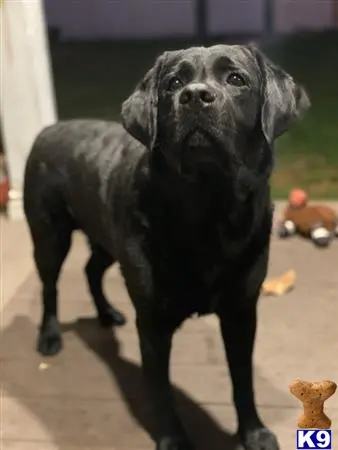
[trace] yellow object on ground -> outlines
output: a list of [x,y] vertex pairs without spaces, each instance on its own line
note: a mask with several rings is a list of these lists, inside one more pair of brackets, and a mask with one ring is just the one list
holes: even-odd
[[293,270],[289,270],[282,275],[265,280],[262,287],[262,291],[263,295],[272,295],[279,296],[284,294],[293,288],[295,284],[296,278],[296,272]]

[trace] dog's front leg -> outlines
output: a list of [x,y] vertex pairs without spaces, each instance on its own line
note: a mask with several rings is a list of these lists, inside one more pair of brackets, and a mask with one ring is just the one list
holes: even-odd
[[192,450],[192,446],[187,438],[176,412],[169,377],[169,363],[172,338],[173,332],[164,331],[159,322],[150,320],[139,315],[137,319],[137,325],[139,336],[144,375],[149,398],[157,426],[156,435],[156,450]]
[[255,403],[253,381],[253,353],[256,330],[256,322],[257,316],[256,309],[258,294],[244,301],[236,299],[229,305],[223,307],[219,312],[222,335],[226,351],[233,388],[233,397],[238,419],[238,433],[245,450],[278,450],[279,446],[273,433],[268,429],[264,425],[259,417]]
[[128,239],[126,247],[127,257],[121,262],[121,267],[129,294],[136,310],[136,323],[139,337],[143,372],[150,405],[157,427],[155,439],[156,443],[156,450],[193,450],[176,412],[169,376],[169,364],[172,341],[175,325],[169,326],[170,321],[164,312],[159,310],[163,300],[160,295],[155,293],[153,273],[152,267],[142,249],[141,243],[146,239],[135,236]]

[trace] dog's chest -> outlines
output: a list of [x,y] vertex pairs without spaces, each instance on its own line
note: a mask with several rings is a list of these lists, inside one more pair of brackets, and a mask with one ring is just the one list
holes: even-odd
[[267,208],[263,208],[258,220],[253,203],[240,205],[228,197],[205,195],[184,195],[181,202],[177,196],[173,202],[172,196],[163,197],[160,192],[153,193],[146,203],[145,214],[147,224],[145,243],[146,251],[152,270],[157,299],[167,312],[177,311],[183,318],[195,314],[206,314],[214,311],[220,301],[225,301],[225,295],[230,302],[247,283],[254,260],[266,245],[269,239],[270,215]]
[[153,241],[152,252],[152,265],[155,285],[158,290],[160,296],[168,299],[168,309],[179,310],[183,315],[188,316],[195,313],[201,315],[210,313],[214,311],[221,295],[226,291],[230,294],[234,286],[234,275],[236,271],[237,259],[233,251],[233,243],[222,235],[221,230],[214,229],[211,235],[207,230],[203,232],[196,229],[182,233],[182,228],[180,233],[166,235],[166,238],[161,238]]
[[[267,264],[271,219],[268,209],[265,216],[257,230],[246,232],[246,224],[242,229],[240,222],[236,231],[232,225],[214,221],[200,223],[193,228],[179,221],[171,222],[150,230],[150,252],[155,288],[157,292],[156,298],[166,299],[162,302],[167,314],[177,313],[182,318],[188,317],[194,314],[201,315],[211,313],[216,311],[221,302],[230,302],[255,292],[264,278]],[[252,223],[248,222],[251,229]]]

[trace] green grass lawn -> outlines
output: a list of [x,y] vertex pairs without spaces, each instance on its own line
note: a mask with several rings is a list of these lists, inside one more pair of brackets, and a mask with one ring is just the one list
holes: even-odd
[[[285,197],[292,186],[301,186],[309,190],[311,196],[317,198],[338,198],[338,33],[327,32],[319,34],[312,34],[290,38],[264,46],[269,56],[286,69],[307,88],[313,105],[306,118],[280,139],[277,145],[277,162],[273,182],[273,192],[275,197]],[[194,41],[170,40],[155,41],[83,43],[61,43],[52,46],[52,56],[58,108],[60,118],[85,117],[97,117],[119,120],[120,103],[124,100],[147,69],[151,66],[157,55],[166,49],[190,46]]]

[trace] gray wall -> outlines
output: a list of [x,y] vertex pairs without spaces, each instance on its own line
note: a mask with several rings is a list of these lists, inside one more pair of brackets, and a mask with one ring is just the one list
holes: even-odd
[[[194,0],[45,0],[47,19],[50,26],[60,27],[64,38],[90,39],[103,38],[141,38],[167,36],[192,36],[195,32],[194,10],[195,6]],[[209,9],[208,20],[208,27],[210,35],[232,33],[259,34],[263,31],[264,17],[264,0],[207,0]],[[288,32],[298,28],[310,28],[321,29],[333,26],[332,11],[332,0],[274,0],[276,15],[275,20],[277,32]]]

